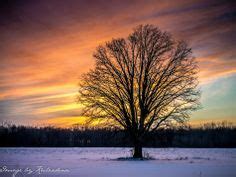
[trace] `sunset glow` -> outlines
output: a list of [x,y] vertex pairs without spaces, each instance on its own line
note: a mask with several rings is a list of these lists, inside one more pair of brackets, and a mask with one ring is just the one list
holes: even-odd
[[236,57],[235,22],[235,11],[232,4],[227,1],[202,0],[178,1],[125,1],[121,4],[121,1],[54,1],[43,1],[7,1],[1,4],[0,19],[0,123],[5,121],[18,124],[31,125],[51,125],[67,127],[77,123],[82,124],[86,118],[78,116],[83,106],[76,104],[76,98],[80,76],[94,67],[93,53],[98,45],[117,37],[126,37],[134,27],[140,24],[152,24],[157,26],[161,29],[169,32],[177,39],[185,40],[192,47],[193,53],[199,63],[199,77],[202,94],[201,102],[203,108],[193,114],[190,123],[199,124],[206,122],[227,120],[236,124]]

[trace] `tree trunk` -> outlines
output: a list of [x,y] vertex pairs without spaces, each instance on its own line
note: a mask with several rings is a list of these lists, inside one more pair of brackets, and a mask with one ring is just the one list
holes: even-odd
[[140,145],[135,145],[134,149],[133,158],[143,158],[142,153],[142,146]]

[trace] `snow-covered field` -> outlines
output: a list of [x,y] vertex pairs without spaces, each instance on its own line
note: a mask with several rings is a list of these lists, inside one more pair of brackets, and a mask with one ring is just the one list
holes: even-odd
[[202,149],[168,148],[145,148],[144,151],[145,155],[153,158],[153,160],[142,160],[144,161],[126,160],[125,158],[131,156],[130,148],[0,148],[0,177],[14,176],[18,177],[23,176],[59,176],[92,177],[236,177],[236,149]]

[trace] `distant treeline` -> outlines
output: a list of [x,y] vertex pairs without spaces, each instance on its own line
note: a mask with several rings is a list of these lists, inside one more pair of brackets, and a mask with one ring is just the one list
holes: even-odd
[[[128,147],[132,146],[126,133],[122,130],[107,128],[87,128],[75,126],[75,127],[66,129],[50,127],[32,127],[9,125],[2,125],[0,128],[0,146],[3,147]],[[210,124],[206,124],[198,128],[184,127],[161,129],[149,134],[145,137],[144,147],[187,147],[210,148],[217,147],[221,148],[236,147],[236,128],[230,124],[226,123],[215,124],[214,122]]]

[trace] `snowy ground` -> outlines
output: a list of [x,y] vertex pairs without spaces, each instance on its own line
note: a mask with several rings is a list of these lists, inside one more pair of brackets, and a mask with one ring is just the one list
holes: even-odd
[[95,177],[236,177],[236,149],[195,149],[173,148],[148,148],[144,149],[145,155],[154,158],[154,160],[137,161],[120,159],[122,157],[129,157],[131,148],[0,148],[0,177],[14,176],[18,177],[23,176],[56,176]]

